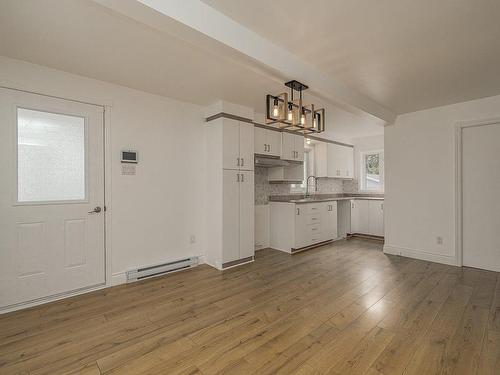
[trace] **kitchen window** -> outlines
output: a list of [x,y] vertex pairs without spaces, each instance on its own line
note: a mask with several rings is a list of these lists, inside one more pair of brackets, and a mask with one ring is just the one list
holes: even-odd
[[362,152],[360,155],[360,165],[361,169],[360,174],[360,190],[365,191],[371,191],[384,192],[384,151],[371,151],[369,152]]

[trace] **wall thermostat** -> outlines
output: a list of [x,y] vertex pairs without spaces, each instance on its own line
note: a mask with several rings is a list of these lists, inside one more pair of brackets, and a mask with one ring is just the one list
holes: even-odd
[[121,162],[124,163],[130,163],[137,164],[138,162],[138,152],[133,150],[122,150],[121,153]]

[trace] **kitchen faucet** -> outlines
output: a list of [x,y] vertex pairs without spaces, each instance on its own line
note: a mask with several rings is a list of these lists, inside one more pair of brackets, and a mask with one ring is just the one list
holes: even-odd
[[315,175],[311,175],[307,177],[306,184],[306,188],[305,197],[308,198],[310,196],[309,191],[309,183],[311,177],[314,181],[315,193],[317,190],[317,177],[313,176]]

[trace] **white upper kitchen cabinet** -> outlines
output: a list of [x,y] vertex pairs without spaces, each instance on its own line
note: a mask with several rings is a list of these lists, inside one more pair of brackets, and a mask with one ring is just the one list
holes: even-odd
[[342,177],[349,178],[353,178],[354,176],[354,149],[350,147],[343,146],[339,146],[341,151],[340,150],[341,156],[340,173]]
[[254,159],[253,155],[254,143],[254,132],[253,125],[248,123],[236,121],[237,120],[222,118],[224,119],[220,119],[222,123],[222,147],[223,167],[224,169],[247,170],[253,170],[254,166]]
[[285,132],[281,134],[282,138],[281,155],[281,159],[295,161],[304,161],[304,138],[302,135],[298,135]]
[[281,132],[260,127],[255,126],[254,131],[254,146],[254,153],[262,155],[280,157],[281,155]]
[[323,142],[316,142],[314,147],[315,157],[315,169],[316,177],[320,177],[341,178],[345,179],[354,177],[354,151],[353,147]]

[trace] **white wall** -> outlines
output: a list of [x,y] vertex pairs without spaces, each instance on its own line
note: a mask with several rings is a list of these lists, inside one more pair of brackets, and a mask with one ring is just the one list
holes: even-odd
[[[11,59],[0,57],[0,85],[24,89],[61,97],[98,103],[110,103],[106,125],[110,130],[111,180],[111,200],[108,204],[110,218],[111,272],[115,275],[113,282],[123,281],[123,271],[139,266],[149,265],[190,255],[203,254],[203,219],[205,182],[204,169],[204,153],[203,108],[194,105],[67,73]],[[133,148],[139,151],[140,159],[136,176],[121,176],[120,153],[121,148]],[[190,245],[190,234],[196,235],[196,244]]]
[[[455,128],[457,122],[487,119],[500,116],[500,96],[477,100],[400,115],[394,125],[385,128],[385,251],[417,258],[451,264],[456,264],[455,191],[456,166],[455,147]],[[443,238],[443,244],[439,245],[435,239],[439,236]]]

